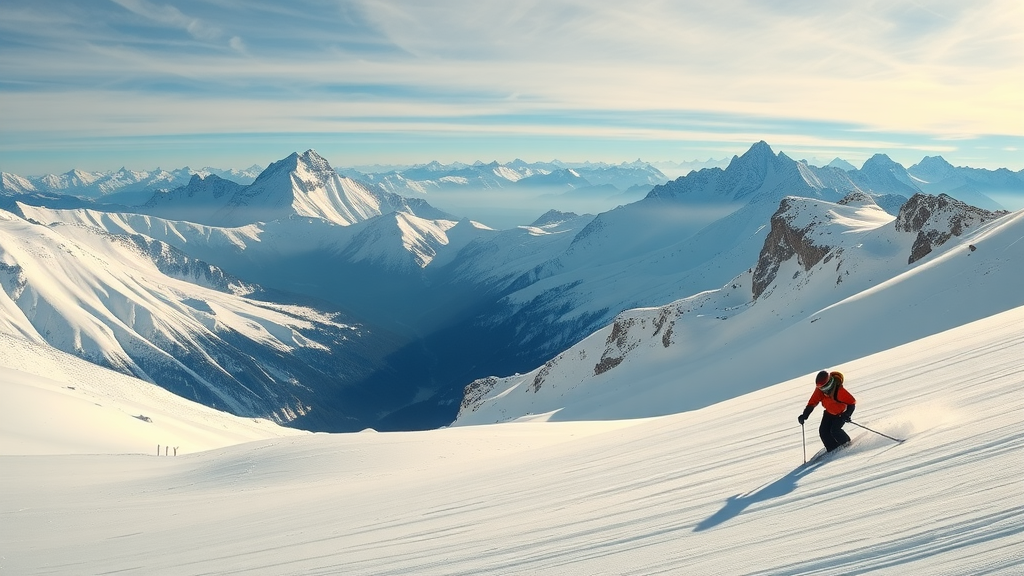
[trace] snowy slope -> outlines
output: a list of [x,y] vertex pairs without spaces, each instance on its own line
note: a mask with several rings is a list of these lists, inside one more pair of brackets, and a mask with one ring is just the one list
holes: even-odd
[[[816,362],[802,366],[799,377],[696,411],[647,420],[557,423],[532,422],[412,433],[320,435],[255,442],[177,458],[136,455],[0,457],[0,534],[3,572],[23,575],[133,572],[160,575],[228,573],[385,575],[584,574],[885,574],[1018,575],[1024,539],[1024,500],[1020,478],[1022,394],[1024,366],[1024,308],[1017,308],[905,346],[831,366]],[[908,441],[900,445],[850,424],[854,447],[821,465],[804,469],[798,415],[811,390],[811,375],[823,366],[842,370],[858,402],[857,422]],[[867,339],[893,324],[859,326],[853,336]],[[811,425],[805,432],[809,454],[818,446]]]
[[28,179],[13,173],[4,172],[0,172],[0,191],[7,195],[30,193],[37,191],[36,186]]
[[102,368],[53,348],[6,335],[0,335],[0,441],[0,455],[155,453],[157,446],[176,448],[181,455],[262,439],[306,434],[294,429],[281,427],[267,420],[237,417],[184,399],[150,383]]
[[577,233],[593,220],[594,216],[560,212],[552,210],[543,215],[531,224],[517,227],[486,236],[479,236],[468,242],[464,251],[458,254],[458,259],[452,259],[451,273],[454,278],[484,285],[491,289],[503,290],[512,282],[530,273],[549,260],[558,256],[568,247]]
[[[909,207],[913,212],[895,220],[862,195],[862,200],[839,204],[795,197],[784,199],[758,262],[718,290],[704,292],[661,307],[623,312],[611,323],[527,374],[478,380],[467,387],[457,424],[500,422],[540,413],[556,419],[605,419],[652,416],[699,408],[794,376],[801,366],[838,363],[898,345],[1024,304],[1019,263],[1024,257],[1024,211],[988,222],[952,217],[943,198],[933,198],[929,209]],[[921,259],[911,257],[920,238],[937,227],[961,229]],[[779,224],[788,224],[778,235],[784,247],[773,246]],[[908,220],[921,219],[916,230],[906,230]],[[969,216],[973,209],[960,205]]]

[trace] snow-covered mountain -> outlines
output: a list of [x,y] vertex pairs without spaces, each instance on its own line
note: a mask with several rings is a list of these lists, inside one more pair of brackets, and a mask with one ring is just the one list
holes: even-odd
[[721,159],[709,158],[706,160],[678,161],[662,161],[652,162],[651,165],[657,168],[671,180],[689,174],[690,172],[713,167],[723,168],[728,165],[730,158],[726,157]]
[[750,266],[763,242],[770,217],[784,196],[793,194],[836,200],[857,187],[833,169],[817,169],[776,154],[762,141],[732,161],[726,169],[708,168],[655,188],[644,200],[600,214],[577,233],[565,249],[522,275],[501,300],[501,309],[491,322],[515,325],[522,340],[535,342],[540,353],[551,354],[579,340],[627,308],[659,304],[719,286]]
[[[143,171],[130,170],[124,167],[114,172],[89,172],[75,169],[62,174],[51,174],[35,177],[24,177],[4,172],[0,192],[8,195],[39,193],[74,195],[110,203],[123,203],[131,205],[143,202],[154,192],[171,190],[188,184],[193,176],[207,177],[213,174],[240,184],[250,184],[262,170],[257,164],[245,169],[221,169],[209,167],[196,170],[186,166],[180,169]],[[141,202],[126,202],[127,199],[139,199]]]
[[[344,226],[321,218],[305,218],[294,216],[236,227],[207,226],[193,221],[170,220],[142,214],[102,212],[88,209],[56,210],[19,203],[18,210],[32,220],[48,224],[60,223],[92,227],[111,234],[139,235],[152,238],[264,287],[315,298],[351,312],[362,322],[409,335],[428,330],[435,321],[458,316],[459,308],[439,309],[432,302],[451,298],[445,291],[429,290],[428,268],[436,260],[449,263],[463,246],[479,238],[493,235],[497,232],[471,221],[420,218],[405,208]],[[189,205],[186,201],[178,206],[164,205],[159,210],[180,216]],[[424,202],[417,212],[437,212]],[[419,319],[428,310],[435,316]]]
[[876,154],[863,163],[861,169],[848,172],[852,180],[865,192],[878,193],[896,193],[909,197],[916,193],[921,191],[916,185],[913,179],[902,165],[892,160],[886,154]]
[[0,192],[6,195],[23,194],[33,193],[38,191],[34,183],[24,177],[12,173],[4,172],[0,172]]
[[[625,309],[657,306],[721,287],[754,266],[771,230],[771,219],[785,197],[796,196],[834,203],[854,192],[894,217],[907,198],[883,190],[865,194],[841,168],[819,168],[774,152],[762,141],[725,167],[702,170],[653,189],[643,200],[591,216],[554,210],[529,225],[497,230],[445,214],[420,199],[401,197],[341,176],[313,151],[291,156],[270,166],[252,186],[236,186],[213,176],[194,176],[187,187],[155,195],[150,205],[131,212],[48,208],[7,200],[16,214],[57,229],[56,224],[92,227],[106,234],[140,237],[150,246],[165,244],[251,284],[292,294],[291,300],[313,298],[316,306],[343,310],[367,332],[387,339],[367,357],[389,357],[390,372],[374,370],[358,380],[375,391],[369,393],[381,429],[440,426],[454,419],[466,383],[485,376],[528,371],[608,324]],[[942,241],[942,228],[935,228],[919,241],[919,255]],[[420,169],[440,173],[447,168],[436,163]],[[345,396],[332,394],[323,401],[336,404]],[[525,163],[510,163],[509,169],[525,170]]]
[[389,210],[382,206],[382,199],[365,187],[352,180],[340,177],[325,159],[311,149],[301,155],[297,153],[272,164],[249,186],[232,195],[225,206],[212,216],[214,224],[225,226],[236,226],[259,222],[266,222],[294,216],[320,218],[337,224],[346,225],[365,220]]
[[895,194],[905,197],[921,192],[934,195],[945,194],[964,202],[988,210],[1002,210],[1007,206],[1018,208],[1024,205],[1024,171],[1013,172],[1007,169],[992,170],[963,167],[954,167],[939,156],[926,158],[908,169],[883,154],[876,154],[867,160],[861,169],[847,169],[851,178],[864,191],[881,194]]
[[187,185],[155,194],[137,211],[171,220],[184,220],[219,227],[237,227],[260,222],[268,222],[292,217],[313,218],[344,226],[396,211],[418,213],[425,217],[452,219],[450,215],[435,209],[421,199],[411,200],[339,175],[324,158],[311,149],[301,154],[295,153],[270,165],[250,185],[244,186],[211,174],[205,177],[194,174]]
[[990,170],[965,167],[954,167],[940,156],[923,158],[921,162],[907,169],[916,186],[924,192],[935,195],[944,193],[976,206],[988,209],[1000,209],[1004,206],[1019,208],[1024,205],[1024,170],[1015,172],[1006,169]]
[[915,195],[894,219],[864,194],[855,192],[838,203],[792,196],[781,200],[758,258],[749,262],[750,268],[720,287],[663,306],[623,312],[612,322],[529,373],[480,379],[467,386],[457,424],[469,424],[505,421],[540,414],[558,420],[648,417],[696,409],[762,388],[772,382],[793,378],[808,366],[831,366],[893,347],[994,314],[1024,305],[1024,293],[1017,289],[1024,249],[1019,240],[1024,232],[1024,211],[1011,215],[983,211],[947,197]]
[[283,302],[249,281],[240,280],[161,241],[126,230],[118,234],[75,223],[54,222],[49,225],[0,211],[0,332],[70,353],[101,366],[153,382],[181,396],[243,416],[259,416],[285,423],[301,418],[317,428],[334,423],[371,421],[381,407],[373,402],[361,404],[346,396],[346,388],[385,369],[380,351],[396,345],[387,334],[347,322],[341,314]]
[[855,166],[849,162],[841,158],[836,157],[827,164],[826,163],[826,167],[833,167],[841,169],[848,172],[856,170]]
[[225,208],[232,197],[245,186],[212,174],[205,177],[196,174],[191,177],[187,185],[164,192],[155,193],[147,202],[137,210],[141,213],[151,214],[170,220],[180,220],[192,222],[205,222],[212,218],[212,215]]

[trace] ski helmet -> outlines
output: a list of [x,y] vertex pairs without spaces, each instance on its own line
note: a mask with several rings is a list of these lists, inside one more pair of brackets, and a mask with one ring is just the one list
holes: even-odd
[[825,386],[828,382],[830,378],[830,374],[826,371],[822,369],[817,375],[815,379],[815,383],[818,388]]

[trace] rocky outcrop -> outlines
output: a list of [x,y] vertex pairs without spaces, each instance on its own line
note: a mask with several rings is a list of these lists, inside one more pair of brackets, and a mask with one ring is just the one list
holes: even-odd
[[485,397],[492,391],[499,381],[497,377],[492,376],[475,380],[465,387],[461,404],[460,412],[476,410],[482,402]]
[[874,198],[869,194],[862,192],[852,192],[838,202],[839,205],[878,205]]
[[797,224],[795,206],[800,200],[793,198],[784,198],[779,208],[770,220],[771,228],[760,254],[754,271],[752,284],[753,298],[757,299],[775,280],[781,265],[795,256],[806,271],[811,269],[829,253],[832,247],[820,245],[812,238],[811,233],[817,225],[815,219],[808,223]]
[[487,405],[499,407],[495,421],[501,421],[541,410],[546,411],[553,398],[558,398],[579,383],[581,374],[585,378],[601,376],[628,362],[632,358],[643,354],[642,350],[653,348],[668,348],[674,344],[673,333],[675,325],[685,312],[701,305],[705,298],[701,297],[686,302],[680,301],[660,307],[629,310],[616,317],[613,323],[595,334],[596,338],[587,339],[564,351],[530,373],[502,378],[492,376],[475,380],[464,388],[458,418],[463,418],[473,412],[488,411]]
[[901,232],[917,234],[907,264],[913,263],[923,258],[954,236],[960,236],[969,229],[1007,214],[1006,210],[994,212],[969,205],[944,194],[934,196],[923,194],[915,194],[904,205],[897,216],[895,223],[896,229]]

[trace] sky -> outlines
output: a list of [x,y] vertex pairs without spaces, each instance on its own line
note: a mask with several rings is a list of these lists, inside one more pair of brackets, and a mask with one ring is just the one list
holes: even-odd
[[1024,168],[1024,5],[1016,0],[785,1],[721,0],[714,2],[640,0],[626,4],[610,0],[524,0],[511,2],[356,0],[108,0],[0,0],[0,170],[25,175],[84,170],[196,167],[244,168],[313,147],[337,166],[490,160],[688,161],[730,157],[762,139],[791,156],[826,161],[838,156],[858,165],[878,151],[909,167],[925,156],[941,155],[957,166]]

